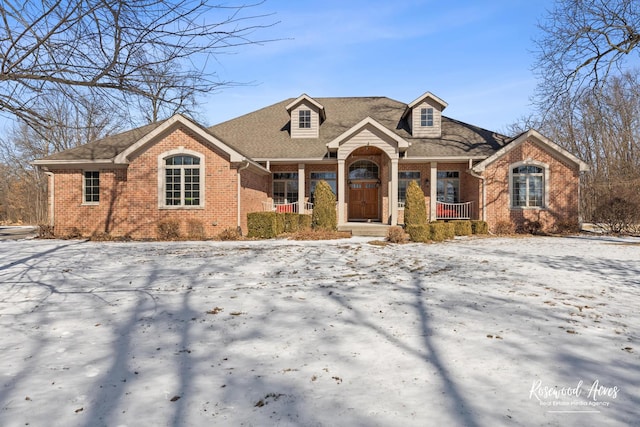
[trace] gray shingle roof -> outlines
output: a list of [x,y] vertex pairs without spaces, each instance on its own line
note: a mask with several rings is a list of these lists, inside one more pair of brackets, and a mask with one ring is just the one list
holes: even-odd
[[291,139],[289,134],[290,118],[285,108],[294,98],[288,99],[229,121],[210,127],[209,131],[226,143],[255,159],[291,159],[322,158],[327,152],[326,144],[339,136],[367,117],[370,117],[399,136],[409,141],[411,145],[407,153],[408,157],[478,157],[489,156],[506,144],[509,139],[505,136],[445,117],[442,118],[442,138],[415,138],[410,135],[408,123],[402,117],[407,105],[385,97],[356,97],[352,98],[313,98],[325,107],[326,119],[321,125],[318,138]]
[[[407,157],[429,158],[456,157],[488,157],[512,140],[511,138],[445,117],[442,118],[442,136],[438,138],[415,138],[410,135],[408,123],[402,117],[407,105],[385,97],[313,98],[325,107],[326,119],[321,125],[318,138],[306,138],[292,139],[289,132],[290,118],[286,108],[295,98],[290,98],[256,111],[208,128],[208,132],[232,148],[252,159],[322,159],[327,152],[326,144],[338,137],[364,119],[370,117],[411,144],[407,152]],[[51,155],[36,162],[55,161],[71,161],[112,160],[119,154],[164,123],[158,122],[104,138],[75,148]]]

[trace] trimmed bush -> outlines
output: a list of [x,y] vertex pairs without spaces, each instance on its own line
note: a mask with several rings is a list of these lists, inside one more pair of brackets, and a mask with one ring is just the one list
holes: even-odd
[[300,214],[298,215],[299,225],[299,230],[303,230],[310,229],[312,226],[312,215],[306,214]]
[[388,242],[395,243],[404,243],[408,241],[410,237],[403,229],[402,227],[397,226],[393,226],[388,229],[386,239]]
[[414,225],[406,226],[405,229],[408,234],[413,242],[429,242],[432,238],[431,230],[430,229],[430,225],[426,224],[422,224],[418,225]]
[[424,193],[416,181],[411,181],[407,188],[406,195],[406,199],[404,213],[404,221],[405,227],[420,225],[426,225],[427,221],[426,205]]
[[472,226],[470,221],[460,220],[450,222],[454,225],[454,232],[456,236],[468,236],[472,234]]
[[312,215],[312,227],[315,229],[333,231],[337,230],[336,201],[336,197],[327,181],[321,180],[316,186],[314,194],[314,203]]
[[498,235],[511,235],[515,233],[515,226],[512,222],[508,221],[499,221],[495,224],[494,229],[494,233]]
[[278,231],[278,217],[282,214],[278,214],[275,212],[255,212],[247,214],[248,230],[248,237],[253,238],[273,238],[280,234]]
[[445,238],[448,240],[452,239],[456,236],[455,231],[455,226],[453,223],[449,222],[445,222],[443,225],[445,233]]
[[472,220],[471,222],[472,234],[484,235],[488,234],[488,226],[487,222],[478,220]]
[[300,230],[300,225],[299,214],[295,213],[290,213],[286,212],[288,213],[283,213],[284,219],[284,233],[294,233]]
[[179,239],[181,235],[180,230],[180,223],[176,220],[164,220],[157,223],[157,235],[158,239],[163,240],[174,240]]

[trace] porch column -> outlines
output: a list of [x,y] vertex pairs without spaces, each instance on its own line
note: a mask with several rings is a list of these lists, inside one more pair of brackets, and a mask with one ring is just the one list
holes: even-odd
[[429,217],[430,221],[437,221],[437,162],[431,162],[430,165],[430,212]]
[[305,209],[306,205],[305,200],[305,165],[301,162],[298,166],[298,213],[302,214],[306,213]]
[[338,159],[337,183],[338,189],[337,210],[338,208],[338,225],[343,225],[345,222],[344,208],[345,206],[345,196],[346,192],[345,185],[345,159]]
[[398,158],[391,158],[391,191],[389,199],[390,203],[391,225],[394,226],[398,224]]

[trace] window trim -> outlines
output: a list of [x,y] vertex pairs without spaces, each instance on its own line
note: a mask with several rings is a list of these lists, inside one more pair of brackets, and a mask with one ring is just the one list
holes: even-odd
[[[83,182],[82,185],[82,205],[99,205],[100,201],[101,186],[100,183],[100,170],[83,170],[82,177]],[[86,193],[87,186],[87,173],[97,173],[98,185],[97,184],[98,193],[97,195],[99,200],[95,201],[87,201],[87,191]],[[91,179],[96,179],[92,177]],[[93,187],[95,186],[90,186]]]
[[423,107],[420,111],[420,126],[423,127],[433,127],[434,125],[434,108],[432,107]]
[[[205,209],[206,193],[206,187],[205,182],[206,178],[205,169],[205,158],[204,154],[181,147],[179,148],[164,152],[158,155],[158,196],[158,208],[172,210],[180,209],[193,210]],[[199,170],[200,168],[200,197],[200,205],[166,205],[166,199],[165,195],[166,191],[166,164],[165,162],[167,158],[180,155],[196,157],[200,159]]]
[[[512,210],[544,210],[548,209],[549,203],[549,165],[545,163],[528,159],[524,161],[513,163],[509,165],[509,178],[508,176],[509,184],[509,208]],[[514,176],[513,169],[521,166],[533,166],[542,168],[543,188],[542,206],[528,206],[528,197],[527,200],[527,206],[514,206],[514,184],[513,180]]]
[[311,124],[311,110],[309,109],[301,109],[299,110],[298,111],[298,128],[301,129],[311,129],[312,125]]

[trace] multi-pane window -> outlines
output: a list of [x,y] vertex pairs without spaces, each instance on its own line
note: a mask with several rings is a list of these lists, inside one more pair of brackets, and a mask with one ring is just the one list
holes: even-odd
[[379,175],[379,170],[378,166],[374,163],[370,161],[366,160],[359,160],[349,165],[349,180],[376,179],[378,179]]
[[459,190],[460,188],[459,171],[437,171],[437,201],[448,203],[459,203]]
[[311,111],[309,110],[300,110],[299,113],[299,128],[311,128]]
[[200,158],[194,156],[184,155],[178,155],[165,159],[165,204],[168,206],[200,206],[201,185]]
[[298,201],[298,172],[285,172],[281,173],[273,173],[273,199],[276,204],[290,203],[294,203]]
[[333,193],[337,195],[337,189],[336,172],[310,172],[310,199],[312,203],[314,201],[314,197],[315,189],[318,183],[322,180],[326,181],[332,189]]
[[406,192],[409,185],[411,181],[416,181],[420,185],[421,179],[419,171],[400,171],[398,174],[398,202],[402,207],[406,201]]
[[100,186],[99,171],[84,171],[84,203],[98,203],[100,195]]
[[530,165],[523,165],[512,168],[512,207],[544,207],[544,170],[542,167]]
[[433,108],[422,108],[420,114],[420,122],[422,127],[432,127],[433,125]]

